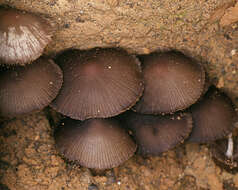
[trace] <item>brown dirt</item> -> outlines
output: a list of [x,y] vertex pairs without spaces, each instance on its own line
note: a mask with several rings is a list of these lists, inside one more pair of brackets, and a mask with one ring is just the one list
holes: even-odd
[[[238,23],[230,20],[224,27],[220,22],[226,20],[234,8],[236,1],[218,0],[161,0],[146,0],[142,1],[134,0],[52,0],[0,0],[0,4],[4,4],[24,10],[36,13],[50,20],[57,28],[51,44],[47,47],[45,54],[52,56],[64,49],[73,47],[82,49],[86,49],[98,46],[103,47],[115,46],[124,48],[133,53],[149,53],[155,50],[161,50],[176,49],[194,58],[203,63],[213,83],[228,93],[232,98],[235,104],[238,105]],[[29,189],[34,190],[84,190],[88,189],[113,190],[121,189],[146,190],[156,189],[165,190],[169,189],[178,190],[234,190],[238,189],[238,174],[231,174],[215,165],[207,147],[203,145],[188,144],[167,153],[160,157],[143,158],[139,156],[135,156],[117,169],[111,170],[102,175],[96,176],[88,169],[66,164],[58,155],[54,146],[53,131],[44,111],[5,122],[0,127],[0,189],[21,190]]]

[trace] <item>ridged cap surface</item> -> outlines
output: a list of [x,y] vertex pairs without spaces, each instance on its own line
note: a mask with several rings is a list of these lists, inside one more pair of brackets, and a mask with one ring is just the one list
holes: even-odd
[[91,118],[105,118],[117,115],[133,106],[142,94],[143,90],[143,81],[139,63],[135,57],[128,55],[126,51],[115,49],[93,49],[89,51],[72,50],[65,53],[57,59],[64,73],[64,80],[62,89],[57,97],[51,105],[57,111],[74,119],[84,120]]
[[185,109],[197,101],[203,92],[205,80],[205,72],[202,66],[196,63],[192,60],[182,54],[173,52],[169,52],[165,53],[155,53],[148,55],[144,56],[142,60],[142,66],[143,74],[145,82],[145,88],[144,93],[142,97],[133,108],[136,112],[147,114],[172,113],[176,111]]
[[194,127],[188,141],[193,142],[201,143],[205,143],[217,140],[225,137],[233,130],[236,114],[231,101],[225,94],[216,89],[212,87],[207,93],[201,101],[191,107],[192,117],[193,117]]
[[56,143],[57,148],[62,155],[67,159],[71,161],[75,161],[81,165],[85,167],[97,169],[106,169],[116,167],[124,162],[130,158],[134,153],[136,149],[136,145],[129,136],[124,129],[120,128],[119,124],[115,120],[111,119],[90,119],[85,121],[81,121],[73,120],[68,118],[62,121],[63,125],[56,133],[55,137]]
[[49,105],[51,101],[55,98],[62,84],[63,78],[61,69],[51,60],[44,58],[40,58],[31,64],[26,66],[4,67],[0,67],[0,115],[5,116],[15,116],[28,113],[32,111],[39,110]]
[[51,41],[52,31],[52,26],[43,19],[38,16],[25,12],[13,9],[8,9],[0,8],[0,64],[20,64],[22,65],[30,62],[38,58],[42,54],[45,47]]

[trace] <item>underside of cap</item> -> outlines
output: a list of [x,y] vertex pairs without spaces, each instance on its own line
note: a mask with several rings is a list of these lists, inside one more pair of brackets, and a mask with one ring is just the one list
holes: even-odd
[[228,146],[229,139],[228,138],[216,141],[212,143],[211,143],[210,147],[213,159],[214,159],[217,164],[223,168],[227,169],[228,171],[236,169],[237,171],[238,167],[238,148],[237,143],[238,145],[238,139],[237,134],[231,136],[232,144],[232,150],[228,150],[232,153],[231,157],[229,157],[227,156]]

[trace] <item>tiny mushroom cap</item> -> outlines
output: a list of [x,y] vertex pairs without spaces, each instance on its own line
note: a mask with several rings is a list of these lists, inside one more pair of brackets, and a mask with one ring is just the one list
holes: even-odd
[[142,71],[144,76],[145,84],[145,88],[144,93],[142,97],[133,108],[133,110],[140,113],[149,114],[172,113],[176,111],[185,109],[197,101],[203,92],[205,80],[205,72],[202,66],[191,59],[178,52],[168,52],[166,53],[153,53],[142,57]]
[[205,95],[202,100],[191,107],[191,111],[193,119],[194,126],[191,134],[187,141],[191,142],[202,143],[206,143],[220,139],[225,137],[234,129],[234,125],[236,118],[236,113],[232,103],[230,99],[223,93],[214,87],[211,87]]
[[[221,166],[226,169],[229,170],[237,169],[238,167],[238,138],[237,133],[236,135],[232,135],[228,136],[228,139],[224,139],[218,140],[212,143],[211,143],[210,147],[213,158],[218,165]],[[231,143],[233,144],[230,144]]]
[[7,117],[13,117],[19,115],[25,114],[30,112],[39,110],[49,105],[49,104],[56,96],[62,84],[63,80],[62,71],[52,60],[44,58],[39,58],[31,64],[24,66],[4,67],[0,67],[0,115]]
[[32,61],[38,58],[42,53],[47,44],[51,41],[52,32],[52,28],[50,24],[45,20],[36,15],[18,10],[6,8],[0,8],[0,64],[19,64],[23,65]]
[[158,115],[147,115],[130,112],[124,114],[124,121],[128,129],[132,131],[132,134],[135,138],[136,142],[138,146],[138,152],[143,155],[158,155],[171,149],[182,143],[189,135],[192,129],[192,119],[191,114],[187,113],[177,113],[173,115],[164,115],[166,116]]
[[64,73],[64,79],[63,86],[58,95],[51,105],[57,111],[74,119],[84,120],[91,118],[105,118],[117,115],[133,106],[142,94],[143,90],[143,80],[139,62],[135,57],[122,50],[116,49],[104,49],[97,48],[87,51],[73,50],[66,52],[57,59]]
[[136,150],[136,145],[124,129],[121,128],[118,122],[114,119],[91,119],[83,121],[69,119],[68,117],[62,121],[62,125],[56,132],[55,136],[56,146],[58,150],[66,159],[70,161],[74,161],[85,167],[96,169],[107,169],[119,166],[121,164],[127,160],[133,155]]

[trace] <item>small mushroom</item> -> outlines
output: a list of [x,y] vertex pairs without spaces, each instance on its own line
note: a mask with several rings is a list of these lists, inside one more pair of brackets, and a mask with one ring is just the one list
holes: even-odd
[[96,169],[107,169],[119,166],[121,164],[127,160],[133,155],[136,150],[136,144],[132,140],[125,130],[121,128],[118,122],[114,119],[91,119],[83,121],[69,119],[68,117],[62,121],[62,125],[58,130],[55,135],[56,146],[60,154],[70,161],[74,161],[85,167]]
[[230,133],[231,133],[234,127],[235,120],[236,114],[235,110],[231,101],[226,95],[214,87],[211,87],[205,95],[202,100],[191,107],[191,111],[193,119],[194,126],[191,134],[187,141],[191,142],[202,143],[206,143],[214,141],[219,139],[224,138]]
[[144,77],[145,83],[145,88],[143,96],[141,98],[133,108],[137,112],[147,114],[153,114],[170,113],[185,109],[197,101],[203,93],[205,80],[205,72],[202,66],[191,59],[187,57],[180,53],[170,52],[165,53],[153,53],[149,55],[145,55],[142,59],[142,69]]
[[30,62],[38,58],[42,53],[47,44],[51,41],[52,32],[52,28],[50,24],[45,20],[31,13],[27,13],[27,12],[14,9],[6,8],[0,8],[0,64],[20,64],[22,65]]
[[0,67],[0,116],[11,117],[19,115],[24,114],[41,109],[48,105],[56,96],[62,84],[63,77],[61,69],[55,64],[52,60],[44,58],[40,58],[31,64],[24,66],[4,67]]
[[66,52],[60,56],[57,60],[63,71],[64,75],[64,82],[59,94],[51,105],[57,111],[74,119],[84,120],[91,118],[105,118],[117,115],[133,106],[142,94],[143,90],[143,81],[139,63],[135,57],[122,50],[116,49],[104,49],[97,48],[87,51],[72,50]]
[[233,135],[232,133],[229,134],[227,138],[228,139],[223,139],[213,142],[210,147],[211,149],[212,155],[216,163],[229,171],[230,170],[237,169],[238,167],[238,141],[237,132],[236,130],[236,134]]
[[173,148],[177,145],[182,143],[189,135],[192,129],[192,119],[191,114],[187,113],[177,113],[173,115],[168,115],[164,116],[160,115],[145,115],[131,112],[123,114],[125,115],[121,120],[125,122],[128,129],[132,131],[132,135],[135,137],[136,142],[138,146],[138,152],[143,155],[158,155],[169,150]]

